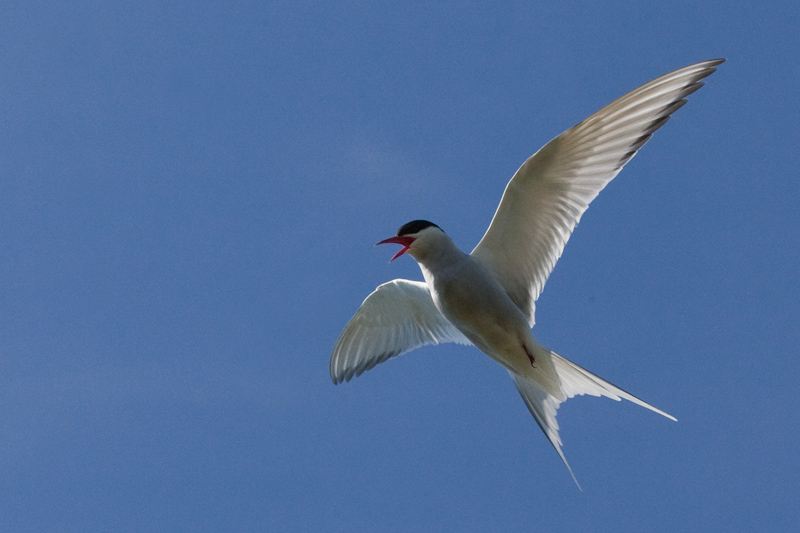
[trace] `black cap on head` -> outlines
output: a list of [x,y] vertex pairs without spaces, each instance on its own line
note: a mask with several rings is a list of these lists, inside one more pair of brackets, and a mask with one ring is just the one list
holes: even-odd
[[397,237],[405,235],[414,234],[428,227],[432,226],[440,229],[439,226],[431,222],[424,220],[414,220],[404,225],[397,231]]

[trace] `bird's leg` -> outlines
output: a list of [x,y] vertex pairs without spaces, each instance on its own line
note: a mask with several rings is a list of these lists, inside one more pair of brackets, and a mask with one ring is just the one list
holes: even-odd
[[523,344],[522,346],[529,359],[530,363],[533,368],[536,368],[534,356],[531,354],[527,347]]

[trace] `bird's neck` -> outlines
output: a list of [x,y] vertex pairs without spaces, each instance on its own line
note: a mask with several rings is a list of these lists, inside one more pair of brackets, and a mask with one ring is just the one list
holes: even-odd
[[442,238],[433,246],[427,246],[417,250],[413,250],[411,254],[424,269],[433,273],[449,267],[455,263],[462,260],[465,254],[459,249],[451,239],[447,238]]

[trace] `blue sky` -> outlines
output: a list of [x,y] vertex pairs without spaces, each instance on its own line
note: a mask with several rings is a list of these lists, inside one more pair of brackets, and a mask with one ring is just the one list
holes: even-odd
[[[800,19],[795,3],[641,2],[380,3],[212,2],[32,2],[8,2],[0,8],[0,454],[0,529],[7,531],[569,531],[791,530],[800,519],[798,352],[800,344],[798,126],[800,122]],[[468,251],[483,235],[507,181],[523,160],[554,136],[634,87],[673,69],[717,56],[729,59],[591,205],[538,301],[535,334],[543,344],[679,418],[677,424],[633,405],[594,398],[571,399],[559,411],[564,451],[585,492],[580,492],[516,393],[505,371],[472,347],[429,347],[386,363],[345,385],[332,385],[327,362],[339,332],[372,288],[395,277],[422,279],[416,263],[407,256],[389,265],[392,250],[372,246],[412,218],[432,219]]]

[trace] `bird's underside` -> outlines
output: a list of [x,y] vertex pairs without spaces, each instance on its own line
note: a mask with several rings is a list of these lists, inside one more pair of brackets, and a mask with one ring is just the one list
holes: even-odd
[[538,344],[531,333],[536,302],[572,231],[593,199],[666,121],[724,60],[712,60],[685,67],[656,79],[628,93],[550,141],[523,164],[509,182],[488,230],[470,255],[460,251],[439,226],[419,219],[402,226],[396,236],[384,241],[404,246],[395,258],[407,252],[419,262],[425,282],[398,279],[381,285],[368,296],[337,340],[330,362],[330,373],[335,384],[347,381],[380,363],[422,346],[447,342],[473,344],[506,368],[534,418],[569,469],[561,448],[556,412],[561,402],[578,395],[604,396],[618,401],[624,398],[669,418],[676,419]]

